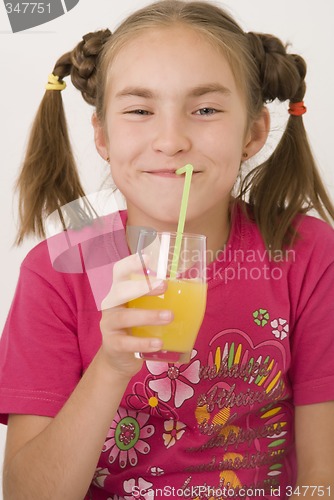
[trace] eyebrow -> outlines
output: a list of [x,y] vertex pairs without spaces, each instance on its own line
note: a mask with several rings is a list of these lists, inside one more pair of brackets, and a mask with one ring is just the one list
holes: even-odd
[[231,95],[231,90],[224,86],[220,84],[216,83],[209,83],[211,84],[206,84],[198,86],[192,89],[189,95],[192,97],[199,97],[206,94],[211,93],[219,93],[224,95],[227,96]]
[[[200,97],[206,94],[211,93],[218,93],[227,96],[231,95],[231,90],[224,86],[220,84],[216,83],[210,83],[197,86],[191,89],[188,94],[189,97]],[[154,92],[144,87],[130,86],[118,92],[115,97],[120,98],[131,96],[140,97],[148,99],[152,99],[156,96]]]

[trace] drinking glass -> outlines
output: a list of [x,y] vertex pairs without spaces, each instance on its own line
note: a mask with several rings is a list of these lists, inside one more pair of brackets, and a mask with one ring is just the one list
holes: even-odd
[[132,335],[140,337],[157,337],[162,339],[163,345],[160,351],[152,353],[138,353],[141,358],[147,360],[165,361],[171,363],[186,363],[190,361],[192,350],[205,313],[207,291],[206,276],[206,237],[203,235],[183,233],[180,242],[180,234],[169,232],[157,232],[149,230],[141,230],[138,239],[137,250],[143,266],[143,273],[139,276],[134,275],[131,279],[146,279],[149,289],[151,281],[164,280],[167,286],[165,292],[160,295],[147,294],[128,302],[128,307],[160,310],[165,309],[172,310],[174,316],[172,322],[166,325],[153,325],[133,327],[130,331]]

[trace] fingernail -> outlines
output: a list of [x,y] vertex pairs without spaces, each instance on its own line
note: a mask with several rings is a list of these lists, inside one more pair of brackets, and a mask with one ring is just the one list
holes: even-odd
[[169,310],[163,310],[159,312],[159,318],[162,320],[166,321],[170,321],[172,317],[172,312]]
[[162,346],[162,340],[158,338],[153,338],[150,342],[150,346],[154,348],[161,348]]

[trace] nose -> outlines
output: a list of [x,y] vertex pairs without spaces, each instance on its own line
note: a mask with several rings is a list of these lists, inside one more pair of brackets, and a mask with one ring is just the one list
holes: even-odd
[[155,131],[152,142],[152,148],[157,152],[161,152],[168,156],[174,156],[179,153],[188,152],[191,147],[191,143],[190,134],[185,122],[181,117],[173,117],[165,116],[160,118],[156,124]]

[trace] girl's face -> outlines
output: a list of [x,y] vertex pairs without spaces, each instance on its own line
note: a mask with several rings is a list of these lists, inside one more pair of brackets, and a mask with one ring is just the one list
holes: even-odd
[[107,100],[105,132],[95,122],[95,134],[97,147],[103,157],[109,156],[113,180],[127,200],[129,225],[148,225],[157,229],[176,230],[184,181],[184,175],[176,176],[175,170],[190,162],[194,167],[187,216],[186,230],[198,232],[198,228],[216,224],[216,218],[227,217],[230,194],[237,177],[244,150],[251,156],[262,146],[246,127],[246,105],[237,87],[230,67],[222,53],[192,29],[182,26],[153,29],[135,37],[121,49],[112,63]]

